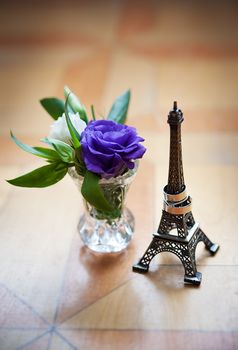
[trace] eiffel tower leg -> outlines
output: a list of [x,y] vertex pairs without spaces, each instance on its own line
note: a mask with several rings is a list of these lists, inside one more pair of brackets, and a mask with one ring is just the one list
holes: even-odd
[[211,242],[204,232],[199,228],[199,230],[200,240],[204,242],[206,249],[213,255],[215,255],[219,248],[219,245],[215,243]]
[[197,271],[196,265],[195,254],[195,248],[197,247],[195,247],[191,249],[188,248],[182,252],[183,259],[181,259],[185,270],[184,281],[186,283],[195,284],[193,285],[198,285],[201,283],[202,275],[201,273]]
[[154,256],[158,254],[157,245],[156,243],[157,239],[158,238],[154,237],[153,238],[149,246],[144,254],[137,264],[133,265],[133,268],[132,268],[134,272],[146,273],[148,271],[149,267],[149,265]]

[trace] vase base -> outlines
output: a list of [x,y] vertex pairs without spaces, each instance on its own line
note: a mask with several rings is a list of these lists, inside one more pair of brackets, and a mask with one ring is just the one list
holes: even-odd
[[124,246],[125,247],[119,246],[118,247],[107,245],[100,245],[102,244],[94,245],[87,245],[87,248],[92,252],[100,254],[106,254],[104,253],[115,254],[120,253],[124,251],[127,247],[129,243]]
[[78,230],[81,238],[84,244],[92,251],[98,253],[117,253],[123,251],[127,247],[131,240],[134,230],[134,217],[129,209],[125,208],[123,212],[121,217],[113,220],[110,224],[105,220],[99,220],[94,218],[89,215],[85,214],[81,217],[78,226]]

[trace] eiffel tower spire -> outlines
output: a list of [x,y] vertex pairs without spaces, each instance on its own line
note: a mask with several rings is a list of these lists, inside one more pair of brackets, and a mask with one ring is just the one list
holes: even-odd
[[172,109],[169,113],[168,118],[168,122],[170,126],[170,154],[168,179],[168,183],[165,188],[165,192],[169,194],[177,194],[183,191],[185,187],[184,180],[182,159],[182,155],[181,132],[181,124],[184,120],[182,111],[177,108],[177,102],[175,101]]

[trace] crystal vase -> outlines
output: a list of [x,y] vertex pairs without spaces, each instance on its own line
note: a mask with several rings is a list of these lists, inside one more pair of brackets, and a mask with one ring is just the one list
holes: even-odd
[[[100,253],[115,253],[124,250],[130,242],[132,238],[134,230],[134,217],[130,210],[124,206],[127,192],[131,183],[135,177],[138,166],[138,162],[135,162],[135,167],[124,174],[115,178],[105,179],[100,179],[99,184],[107,200],[115,210],[112,212],[104,212],[97,209],[90,204],[83,197],[84,208],[84,212],[79,221],[78,230],[80,236],[84,244],[92,251]],[[68,172],[71,177],[80,191],[83,180],[83,177],[79,175],[74,168],[70,168]]]

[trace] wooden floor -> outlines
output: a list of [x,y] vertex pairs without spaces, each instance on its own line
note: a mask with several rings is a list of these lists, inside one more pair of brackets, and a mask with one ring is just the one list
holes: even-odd
[[[237,229],[238,167],[238,79],[237,8],[234,1],[140,1],[29,1],[2,2],[0,14],[0,182],[0,350],[64,350],[72,349],[95,350],[168,350],[172,349],[183,350],[229,350],[238,349],[238,235]],[[42,190],[10,187],[3,179],[16,177],[42,163],[19,149],[8,139],[10,128],[21,140],[39,146],[38,140],[47,135],[51,121],[37,101],[44,96],[62,96],[64,83],[69,85],[81,98],[88,109],[93,102],[98,113],[105,114],[114,98],[129,87],[133,90],[128,124],[136,126],[139,132],[146,140],[147,152],[128,196],[128,205],[136,217],[136,231],[132,244],[120,255],[96,256],[83,247],[76,230],[82,210],[81,198],[69,177],[54,186]],[[167,181],[169,136],[167,114],[175,99],[184,112],[183,135],[183,150],[186,186],[193,199],[193,214],[211,240],[219,243],[221,247],[216,256],[211,257],[201,243],[196,252],[198,271],[203,272],[201,287],[184,286],[183,278],[184,271],[179,260],[173,254],[163,253],[153,259],[149,273],[145,275],[133,273],[131,267],[144,252],[159,224],[162,206],[162,190]]]

